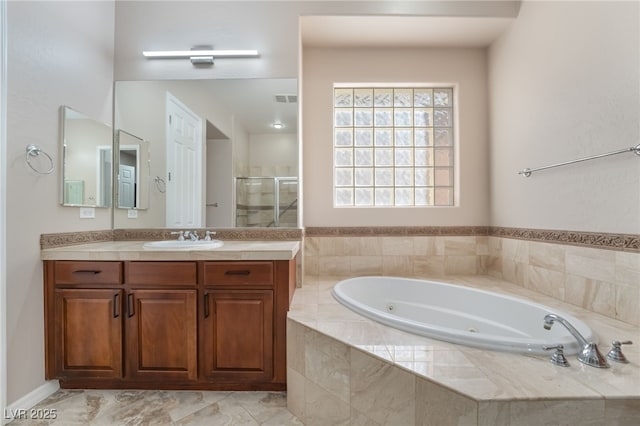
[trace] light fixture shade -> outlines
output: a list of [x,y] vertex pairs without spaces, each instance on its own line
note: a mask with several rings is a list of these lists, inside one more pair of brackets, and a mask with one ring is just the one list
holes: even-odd
[[257,50],[201,50],[166,51],[142,51],[143,55],[148,58],[160,58],[164,59],[179,58],[206,57],[220,58],[225,57],[257,57],[258,53]]

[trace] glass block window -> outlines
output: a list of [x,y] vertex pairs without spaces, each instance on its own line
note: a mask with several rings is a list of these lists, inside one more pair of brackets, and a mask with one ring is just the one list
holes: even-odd
[[454,206],[454,100],[452,87],[373,88],[335,87],[334,94],[334,205],[338,207],[441,206]]

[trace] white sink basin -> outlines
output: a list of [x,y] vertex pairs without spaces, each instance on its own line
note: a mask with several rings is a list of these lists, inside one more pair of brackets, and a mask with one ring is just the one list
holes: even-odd
[[202,250],[220,248],[224,243],[220,240],[199,240],[195,241],[187,240],[182,241],[174,240],[166,240],[162,241],[153,241],[142,244],[144,249],[168,250],[172,250],[189,249],[187,250],[200,249]]

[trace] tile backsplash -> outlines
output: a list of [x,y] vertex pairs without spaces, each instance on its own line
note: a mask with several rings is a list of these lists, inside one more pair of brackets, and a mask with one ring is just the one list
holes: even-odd
[[487,236],[361,236],[357,237],[339,236],[307,236],[304,240],[304,260],[305,274],[314,276],[321,275],[391,275],[441,277],[448,275],[486,274],[488,271],[489,249]]
[[640,325],[640,253],[637,246],[639,236],[565,232],[473,227],[448,228],[306,228],[304,242],[304,276],[334,275],[338,276],[387,275],[438,278],[454,275],[490,275],[588,310],[635,325]]
[[640,253],[596,248],[571,246],[562,244],[510,239],[491,236],[489,240],[490,258],[488,268],[488,274],[518,285],[603,315],[636,325],[640,325]]

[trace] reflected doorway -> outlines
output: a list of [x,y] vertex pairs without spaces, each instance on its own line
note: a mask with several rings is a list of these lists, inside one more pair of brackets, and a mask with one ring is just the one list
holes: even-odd
[[171,228],[190,227],[199,228],[203,226],[202,215],[202,168],[203,164],[202,129],[202,119],[167,91],[167,111],[168,115],[167,130],[167,152],[166,225]]

